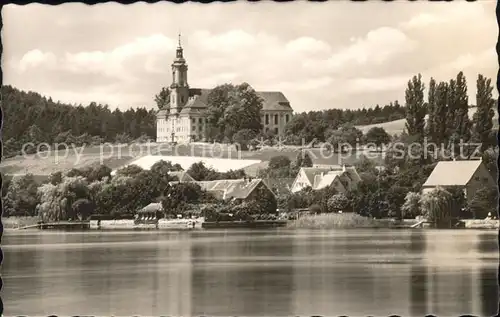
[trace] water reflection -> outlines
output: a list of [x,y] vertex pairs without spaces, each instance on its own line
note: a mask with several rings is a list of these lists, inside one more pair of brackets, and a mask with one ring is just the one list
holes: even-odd
[[6,234],[3,247],[6,255],[2,272],[5,283],[3,295],[7,315],[85,314],[108,315],[171,315],[175,316],[206,315],[286,316],[295,315],[398,315],[421,316],[426,314],[445,315],[469,314],[487,316],[497,312],[498,299],[497,278],[498,254],[495,232],[459,230],[453,231],[407,230],[289,231],[285,230],[251,231],[179,232],[138,232],[116,233],[103,232],[58,234],[42,232]]
[[[480,272],[478,279],[480,286],[480,290],[479,292],[482,298],[484,298],[481,312],[482,312],[482,316],[492,316],[499,312],[500,312],[500,298],[498,286],[498,268],[494,267],[483,267]],[[497,250],[498,246],[498,236],[490,233],[482,233],[478,235],[477,244],[477,250],[482,256],[482,257],[499,263],[498,252],[493,252],[490,250]]]

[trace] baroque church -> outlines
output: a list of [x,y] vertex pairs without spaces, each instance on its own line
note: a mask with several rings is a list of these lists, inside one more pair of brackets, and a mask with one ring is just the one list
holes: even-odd
[[[207,123],[206,112],[208,107],[207,102],[210,89],[189,88],[187,74],[188,67],[184,58],[179,34],[179,43],[176,52],[176,56],[172,65],[172,83],[169,87],[170,95],[170,99],[167,103],[164,108],[157,113],[157,142],[179,142],[183,143],[192,142],[201,142],[205,141],[205,128]],[[289,102],[282,92],[266,91],[258,91],[257,94],[263,99],[263,107],[261,111],[261,120],[264,132],[271,131],[276,135],[283,134],[285,125],[292,119],[293,111]]]

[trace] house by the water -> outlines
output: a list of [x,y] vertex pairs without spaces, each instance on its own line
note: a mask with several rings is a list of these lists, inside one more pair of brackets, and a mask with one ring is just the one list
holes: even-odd
[[346,191],[354,189],[361,180],[361,179],[354,166],[348,166],[344,165],[340,166],[336,165],[334,166],[310,167],[304,167],[299,170],[298,174],[293,183],[291,189],[292,193],[298,192],[310,186],[314,190],[319,190],[333,185],[339,193],[345,193]]
[[461,161],[440,161],[436,166],[422,187],[422,193],[424,194],[433,190],[439,187],[445,188],[454,187],[459,187],[463,189],[467,200],[470,202],[474,197],[477,191],[484,187],[490,187],[495,188],[497,184],[484,164],[481,160],[465,160]]

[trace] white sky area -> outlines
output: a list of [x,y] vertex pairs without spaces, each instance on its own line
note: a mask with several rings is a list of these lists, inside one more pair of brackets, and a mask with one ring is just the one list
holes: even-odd
[[278,90],[284,92],[297,112],[334,108],[357,108],[384,105],[397,98],[404,105],[404,91],[408,81],[415,74],[422,73],[427,86],[431,76],[438,80],[449,80],[462,69],[468,79],[470,102],[475,104],[475,88],[478,72],[496,81],[498,63],[495,47],[498,31],[495,15],[495,0],[483,0],[471,3],[465,2],[431,3],[426,1],[385,3],[376,1],[361,3],[342,1],[311,3],[301,1],[290,3],[247,3],[180,4],[166,3],[125,5],[110,3],[90,6],[76,3],[53,6],[34,4],[24,6],[8,5],[2,9],[4,26],[2,30],[4,83],[25,90],[31,90],[64,102],[88,104],[93,101],[122,109],[140,106],[155,107],[154,96],[161,88],[171,83],[171,65],[177,44],[177,34],[181,31],[185,57],[189,66],[188,81],[192,88],[212,88],[218,84],[247,82],[257,90]]

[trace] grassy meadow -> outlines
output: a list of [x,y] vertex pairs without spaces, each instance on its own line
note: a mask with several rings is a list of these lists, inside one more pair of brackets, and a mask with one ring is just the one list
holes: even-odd
[[[260,160],[261,162],[249,166],[244,169],[248,175],[256,176],[259,170],[266,168],[270,159],[275,156],[280,155],[288,156],[293,162],[300,151],[300,147],[266,148],[256,151],[237,151],[234,146],[195,143],[173,147],[163,144],[150,143],[150,144],[115,145],[92,146],[80,148],[71,148],[66,151],[62,150],[57,151],[52,150],[31,155],[14,157],[3,160],[0,164],[0,172],[10,175],[30,173],[34,175],[47,176],[54,172],[60,171],[64,172],[74,168],[78,169],[104,164],[114,170],[132,162],[137,159],[147,155],[184,156],[193,156],[197,157]],[[347,158],[338,154],[318,148],[308,149],[314,164],[330,164],[353,163],[359,156],[355,154]]]

